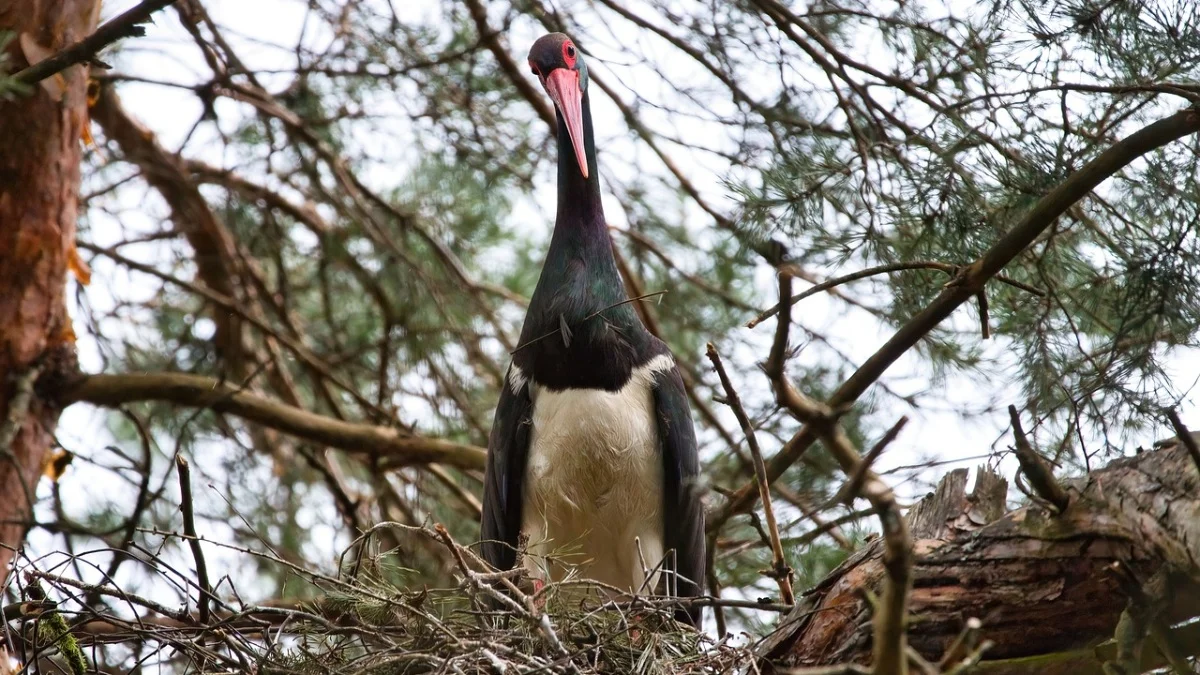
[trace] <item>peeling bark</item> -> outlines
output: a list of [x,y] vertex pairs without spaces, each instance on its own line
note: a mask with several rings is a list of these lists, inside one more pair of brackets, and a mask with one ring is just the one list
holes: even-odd
[[[971,616],[983,621],[983,637],[993,642],[980,672],[1079,673],[1098,663],[1089,648],[1111,638],[1127,599],[1110,567],[1117,561],[1128,566],[1142,581],[1161,571],[1169,574],[1170,588],[1165,619],[1179,620],[1200,615],[1200,471],[1182,446],[1173,442],[1157,450],[1122,459],[1086,477],[1066,483],[1071,503],[1060,517],[1034,504],[1002,515],[1005,484],[993,474],[983,471],[974,494],[965,494],[966,470],[951,473],[934,494],[910,511],[917,556],[910,606],[909,642],[926,659],[938,660]],[[809,666],[868,661],[871,653],[871,609],[862,591],[877,593],[884,576],[880,546],[873,542],[815,586],[759,651],[776,666]]]
[[[4,580],[14,549],[21,544],[30,519],[32,498],[50,448],[59,411],[36,395],[32,375],[53,376],[73,367],[73,337],[65,306],[66,275],[74,244],[80,174],[81,138],[87,118],[86,72],[83,66],[73,66],[32,88],[27,95],[0,102],[0,318],[0,485],[0,581]],[[0,0],[0,33],[10,31],[18,37],[6,46],[13,66],[22,67],[87,35],[96,25],[95,0]]]

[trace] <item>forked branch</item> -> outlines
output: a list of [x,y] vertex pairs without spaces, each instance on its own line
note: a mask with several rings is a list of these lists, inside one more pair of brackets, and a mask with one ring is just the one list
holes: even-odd
[[[861,484],[860,493],[873,507],[880,520],[884,547],[883,563],[887,574],[882,597],[874,613],[873,672],[877,675],[905,675],[908,671],[909,653],[906,636],[907,598],[911,587],[913,562],[912,543],[907,524],[891,489],[856,450],[838,420],[843,412],[807,398],[794,389],[786,378],[785,369],[791,305],[781,301],[775,338],[765,370],[772,383],[778,402],[817,436],[852,482]],[[780,275],[780,300],[791,297],[791,278],[787,275]],[[898,423],[877,446],[882,451],[903,425]],[[847,495],[847,501],[852,501],[854,495]]]

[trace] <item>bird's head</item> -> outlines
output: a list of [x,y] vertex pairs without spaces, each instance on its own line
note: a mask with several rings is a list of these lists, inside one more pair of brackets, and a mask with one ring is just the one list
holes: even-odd
[[551,33],[540,38],[533,44],[529,52],[528,61],[531,70],[553,101],[565,123],[582,174],[586,179],[589,173],[583,134],[582,103],[588,82],[587,70],[582,55],[569,37],[561,33]]

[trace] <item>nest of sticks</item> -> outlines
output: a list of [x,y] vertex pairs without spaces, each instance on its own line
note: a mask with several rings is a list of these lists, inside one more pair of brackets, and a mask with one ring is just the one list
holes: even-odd
[[749,648],[715,640],[672,618],[679,601],[651,596],[612,602],[597,584],[579,578],[548,584],[533,593],[520,570],[499,572],[488,567],[470,548],[453,541],[445,529],[387,524],[376,527],[400,528],[447,548],[456,564],[456,587],[402,587],[389,580],[386,555],[356,562],[338,576],[320,574],[263,553],[240,549],[241,554],[266,557],[286,566],[306,583],[308,600],[256,604],[229,599],[237,593],[213,591],[202,574],[194,576],[165,565],[151,564],[173,586],[182,608],[121,590],[111,579],[101,584],[86,583],[54,569],[24,559],[10,579],[21,599],[4,607],[3,642],[11,663],[55,662],[56,670],[78,674],[154,662],[168,672],[309,674],[313,673],[414,674],[421,673],[490,674],[671,674],[735,672],[754,661]]

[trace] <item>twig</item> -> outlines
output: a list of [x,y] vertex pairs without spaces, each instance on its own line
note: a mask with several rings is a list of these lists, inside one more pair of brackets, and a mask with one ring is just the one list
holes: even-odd
[[[788,304],[792,305],[813,295],[851,282],[878,275],[911,270],[933,270],[943,272],[952,276],[957,275],[961,270],[962,266],[932,261],[916,261],[878,265],[822,282],[798,294],[789,297]],[[1046,293],[1036,288],[1002,275],[996,275],[997,280],[1042,298]],[[780,311],[783,301],[762,312],[747,324],[747,328],[753,328]],[[781,265],[779,273],[795,276],[786,265]]]
[[[887,575],[881,599],[874,612],[873,671],[876,675],[907,675],[909,663],[906,632],[908,596],[912,581],[912,539],[892,490],[875,472],[863,467],[864,462],[837,420],[846,407],[837,409],[808,399],[795,390],[786,378],[785,369],[791,305],[781,302],[775,339],[765,369],[776,395],[777,401],[803,423],[808,433],[820,438],[823,444],[848,476],[862,474],[862,496],[869,501],[879,517],[883,536],[884,550],[882,561]],[[781,299],[790,296],[791,281],[789,276],[780,274],[779,291]]]
[[940,669],[944,671],[966,660],[975,650],[978,644],[983,623],[977,617],[969,617],[959,634],[946,650],[938,665]]
[[18,72],[13,76],[13,80],[30,86],[73,65],[93,60],[99,51],[116,41],[128,37],[139,37],[145,34],[144,28],[140,25],[149,20],[152,14],[174,3],[177,0],[147,0],[100,26],[94,33],[47,58]]
[[732,307],[745,311],[755,311],[756,308],[726,291],[714,285],[699,277],[684,270],[661,249],[651,238],[636,230],[627,228],[620,228],[609,225],[609,230],[620,233],[657,257],[664,265],[673,270],[690,283],[710,294],[715,295]]
[[[609,305],[586,316],[574,325],[576,327],[606,311],[622,305],[662,295],[668,292],[667,290],[661,290],[626,299]],[[553,330],[519,345],[510,352],[510,355],[514,355],[518,352],[531,345],[561,332],[561,327]]]
[[[1200,448],[1192,434],[1182,422],[1174,409],[1167,409],[1166,414],[1174,429],[1178,438],[1193,460],[1198,470],[1200,470]],[[4,445],[0,443],[0,449]]]
[[729,378],[718,353],[712,343],[707,343],[706,353],[718,375],[726,395],[726,402],[733,411],[746,437],[751,454],[756,479],[758,483],[760,498],[762,502],[772,551],[772,575],[779,585],[782,601],[789,605],[794,604],[795,600],[791,583],[792,569],[786,565],[770,495],[770,488],[765,466],[753,427]]
[[520,591],[507,574],[497,577],[517,599],[515,600],[489,583],[483,576],[469,567],[466,557],[470,556],[476,565],[487,568],[486,564],[468,548],[460,546],[454,541],[444,526],[439,523],[435,527],[436,537],[450,549],[460,570],[469,582],[477,589],[488,593],[505,605],[518,609],[525,619],[537,628],[542,634],[549,646],[557,652],[569,672],[579,672],[571,660],[570,653],[563,644],[554,627],[549,614],[539,611],[533,597]]
[[863,458],[859,466],[850,476],[845,484],[829,502],[829,506],[842,502],[852,507],[854,501],[859,496],[866,473],[890,443],[894,440],[909,421],[908,416],[902,416],[868,452]]
[[944,675],[963,675],[973,672],[975,668],[980,662],[984,654],[995,645],[991,640],[984,640],[965,658],[956,665],[944,671]]
[[976,294],[981,328],[981,338],[985,340],[990,339],[990,326],[988,304],[986,289],[982,289]]
[[1029,479],[1031,486],[1038,496],[1048,502],[1061,514],[1069,504],[1069,496],[1064,489],[1055,479],[1052,471],[1045,461],[1031,446],[1021,425],[1019,414],[1015,406],[1010,405],[1008,409],[1015,439],[1015,453],[1023,473]]
[[209,621],[210,615],[209,599],[213,595],[209,581],[206,563],[201,546],[201,542],[195,527],[194,512],[190,478],[190,464],[181,454],[176,459],[181,496],[181,510],[183,518],[184,533],[188,541],[195,563],[199,590],[197,603],[199,622],[206,625]]

